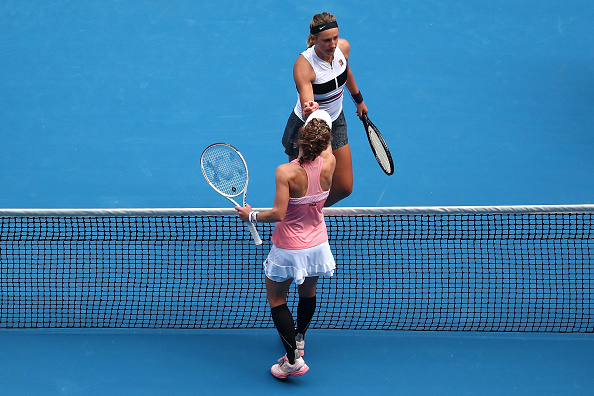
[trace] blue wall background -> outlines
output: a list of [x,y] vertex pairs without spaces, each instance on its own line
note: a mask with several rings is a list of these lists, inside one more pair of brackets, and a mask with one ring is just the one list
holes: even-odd
[[322,1],[314,5],[301,2],[245,1],[56,1],[7,0],[0,5],[0,208],[224,207],[229,205],[203,181],[198,158],[208,144],[222,140],[238,147],[247,159],[251,175],[248,199],[255,207],[272,205],[274,168],[286,159],[279,141],[296,96],[292,75],[293,62],[304,48],[312,14],[326,10],[337,15],[341,35],[352,43],[351,65],[375,123],[381,128],[396,160],[396,174],[388,178],[377,167],[351,101],[344,101],[355,168],[355,192],[341,206],[507,205],[594,203],[594,155],[594,2],[587,0],[541,1],[530,0],[458,1]]

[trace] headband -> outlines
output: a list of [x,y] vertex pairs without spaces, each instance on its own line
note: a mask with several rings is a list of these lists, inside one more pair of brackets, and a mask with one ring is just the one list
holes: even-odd
[[337,21],[331,21],[333,22],[329,22],[322,24],[310,27],[310,34],[316,34],[322,32],[322,31],[334,28],[338,28],[338,26]]

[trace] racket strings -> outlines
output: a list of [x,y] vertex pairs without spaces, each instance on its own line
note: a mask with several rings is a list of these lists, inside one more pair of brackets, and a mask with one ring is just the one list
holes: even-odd
[[202,166],[204,174],[209,183],[222,194],[229,196],[236,196],[240,194],[244,191],[247,184],[247,169],[245,163],[239,154],[234,150],[225,146],[215,146],[205,151],[202,157]]
[[382,168],[386,173],[391,173],[393,170],[393,165],[391,157],[384,142],[372,126],[367,126],[368,131],[368,135],[370,142],[372,148],[378,162]]

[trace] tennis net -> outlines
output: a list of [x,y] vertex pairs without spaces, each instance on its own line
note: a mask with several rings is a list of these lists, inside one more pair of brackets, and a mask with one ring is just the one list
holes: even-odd
[[[338,264],[334,278],[320,278],[318,310],[311,327],[331,329],[570,332],[592,332],[594,328],[592,313],[592,221],[594,205],[550,206],[374,208],[330,208],[325,211],[331,246]],[[230,209],[0,210],[0,328],[273,328],[265,295],[262,264],[270,248],[271,224],[258,224],[264,245],[255,247],[248,230]],[[296,298],[293,290],[288,304],[295,305]]]

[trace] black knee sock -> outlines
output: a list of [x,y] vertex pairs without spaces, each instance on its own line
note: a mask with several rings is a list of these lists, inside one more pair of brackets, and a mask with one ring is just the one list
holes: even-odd
[[297,327],[296,332],[304,335],[308,328],[314,315],[316,308],[316,296],[308,298],[304,298],[300,297],[297,310]]
[[289,363],[294,364],[296,347],[295,334],[295,330],[293,318],[287,304],[282,304],[282,305],[272,308],[271,313],[275,326],[280,336],[287,353],[287,356]]

